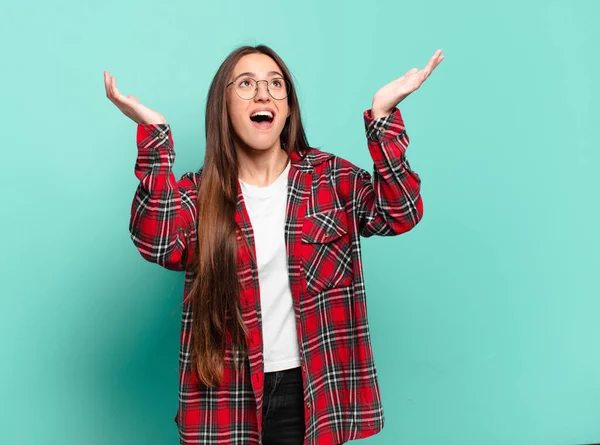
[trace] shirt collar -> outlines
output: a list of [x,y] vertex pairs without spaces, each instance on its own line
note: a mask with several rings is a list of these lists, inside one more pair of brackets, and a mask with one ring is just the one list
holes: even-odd
[[305,170],[312,170],[313,167],[335,156],[331,153],[325,152],[315,148],[311,148],[304,156],[300,156],[300,155],[297,151],[293,151],[291,155],[291,164],[300,169]]

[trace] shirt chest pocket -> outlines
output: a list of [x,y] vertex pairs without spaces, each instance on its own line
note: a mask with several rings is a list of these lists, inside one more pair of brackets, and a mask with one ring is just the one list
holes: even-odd
[[305,216],[303,224],[302,243],[302,256],[307,290],[309,294],[316,294],[332,288],[350,286],[353,280],[351,246],[347,216],[344,209],[335,209]]

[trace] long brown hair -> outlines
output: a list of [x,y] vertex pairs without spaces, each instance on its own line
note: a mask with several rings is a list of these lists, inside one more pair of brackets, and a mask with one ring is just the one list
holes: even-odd
[[[232,351],[246,351],[246,330],[243,319],[239,295],[240,290],[237,267],[237,227],[235,220],[238,192],[238,162],[233,140],[233,128],[229,119],[226,103],[226,88],[235,66],[240,59],[247,54],[262,53],[272,58],[280,68],[285,79],[290,85],[290,92],[287,98],[290,112],[280,136],[281,145],[290,156],[295,150],[301,157],[310,149],[302,124],[298,100],[290,72],[281,58],[267,45],[240,47],[231,52],[220,66],[212,81],[207,98],[205,119],[206,149],[197,202],[197,228],[198,240],[192,264],[196,273],[188,298],[193,310],[191,349],[191,361],[192,371],[197,371],[200,383],[210,387],[220,384],[224,369],[224,357],[227,346],[227,334],[230,334]],[[249,248],[248,242],[241,231],[242,238]],[[234,360],[235,367],[239,370],[239,364]]]

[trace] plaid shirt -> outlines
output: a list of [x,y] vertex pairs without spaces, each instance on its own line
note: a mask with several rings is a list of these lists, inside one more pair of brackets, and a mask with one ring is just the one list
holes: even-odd
[[[305,445],[337,444],[374,435],[384,427],[384,417],[370,339],[359,237],[398,235],[413,228],[422,217],[423,207],[420,195],[420,178],[410,167],[405,155],[409,141],[399,109],[395,108],[391,115],[374,120],[369,109],[364,112],[368,148],[374,164],[373,177],[368,172],[333,154],[313,148],[304,159],[293,153],[289,175],[285,239],[288,256],[288,271],[295,312],[304,388]],[[237,372],[233,366],[234,354],[228,346],[225,355],[224,377],[218,388],[199,386],[196,373],[191,371],[190,346],[192,323],[191,304],[183,304],[179,362],[179,404],[176,417],[181,444],[262,444],[263,365],[261,309],[257,266],[240,236],[242,230],[255,254],[255,245],[249,216],[239,187],[236,221],[239,226],[237,258],[241,291],[240,295],[244,321],[249,331],[247,338],[248,353],[240,357],[243,367]],[[185,173],[178,182],[172,172],[175,155],[170,124],[139,124],[137,128],[138,155],[134,171],[140,182],[132,203],[130,226],[131,238],[143,258],[171,270],[185,271],[184,297],[189,293],[194,276],[188,266],[197,240],[196,213],[197,192],[202,171]]]

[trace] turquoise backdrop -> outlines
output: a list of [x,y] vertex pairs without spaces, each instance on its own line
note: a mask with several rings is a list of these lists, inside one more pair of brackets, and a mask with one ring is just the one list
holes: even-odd
[[118,89],[165,115],[172,127],[177,155],[175,176],[200,168],[204,151],[204,106],[209,84],[221,61],[238,45],[266,43],[281,54],[296,78],[309,143],[372,170],[361,118],[377,89],[414,67],[422,68],[439,47],[446,57],[423,86],[400,104],[411,143],[406,156],[422,180],[424,219],[413,231],[399,237],[362,240],[373,346],[386,416],[385,430],[363,442],[374,445],[552,445],[600,442],[600,291],[598,170],[600,6],[598,1],[400,1],[342,2],[306,0],[301,2],[115,1],[36,1],[5,4],[3,11],[0,110],[5,127],[2,144],[3,242],[0,312],[0,443],[8,445],[178,444],[176,427],[178,343],[183,275],[144,261],[128,237],[129,210],[137,182],[134,175],[136,126],[106,98],[102,79],[105,68],[116,77]]

